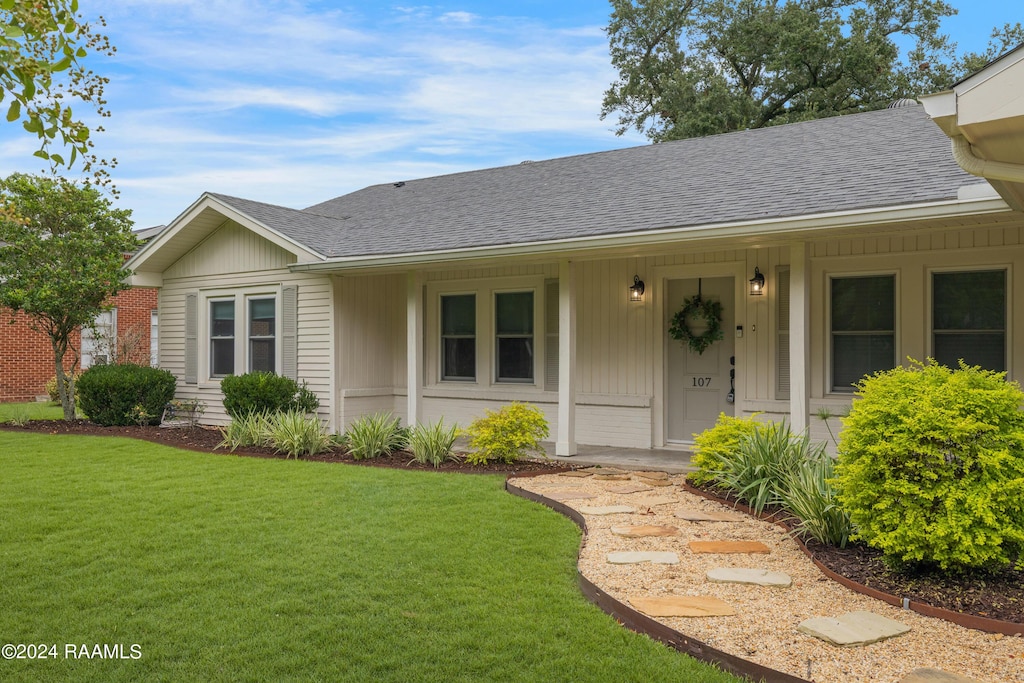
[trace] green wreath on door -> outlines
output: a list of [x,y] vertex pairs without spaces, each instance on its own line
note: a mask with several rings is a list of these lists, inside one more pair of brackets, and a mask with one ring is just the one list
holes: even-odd
[[[673,315],[669,329],[669,333],[672,338],[685,344],[693,351],[701,355],[711,344],[724,338],[722,327],[722,304],[717,301],[705,300],[698,294],[684,300],[684,304],[680,310]],[[693,333],[687,321],[695,318],[704,320],[707,326],[706,330],[699,335]]]

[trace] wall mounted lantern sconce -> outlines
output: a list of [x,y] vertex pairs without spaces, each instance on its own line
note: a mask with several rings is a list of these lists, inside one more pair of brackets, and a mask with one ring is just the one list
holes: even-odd
[[628,287],[629,293],[629,301],[634,302],[642,302],[645,289],[645,283],[641,280],[640,280],[638,275],[634,275],[634,283]]
[[765,283],[765,276],[760,272],[758,267],[755,266],[754,277],[749,280],[750,286],[749,292],[751,296],[759,296],[764,293]]

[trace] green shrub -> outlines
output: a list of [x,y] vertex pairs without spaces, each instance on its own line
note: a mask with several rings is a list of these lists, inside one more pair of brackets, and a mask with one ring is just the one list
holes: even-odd
[[549,433],[547,422],[540,410],[533,405],[514,402],[496,411],[486,411],[486,417],[475,420],[466,431],[470,438],[470,446],[473,450],[465,459],[472,464],[483,464],[492,460],[501,460],[507,463],[513,463],[516,459],[524,457],[528,449],[546,456],[540,443]]
[[348,428],[345,434],[345,440],[347,444],[349,453],[357,460],[379,457],[401,449],[407,444],[408,432],[401,427],[399,419],[386,411],[376,414],[362,417],[353,422]]
[[239,375],[228,375],[221,380],[221,390],[224,396],[223,403],[228,414],[233,418],[254,412],[283,412],[291,410],[298,410],[309,413],[315,412],[319,405],[318,397],[303,383],[300,387],[295,380],[266,371],[257,371]]
[[723,458],[734,456],[737,452],[740,440],[754,433],[759,423],[753,415],[745,418],[734,417],[721,413],[713,427],[695,435],[695,449],[690,463],[699,469],[689,475],[690,480],[697,485],[704,485],[712,480],[714,471],[720,469]]
[[752,433],[741,438],[735,455],[722,457],[719,468],[712,472],[714,482],[732,491],[758,514],[768,505],[782,504],[782,492],[786,484],[806,460],[823,455],[824,444],[811,445],[808,433],[793,435],[787,422],[777,423],[759,423]]
[[781,486],[779,492],[782,506],[799,520],[794,532],[798,535],[812,538],[822,544],[845,548],[852,532],[849,512],[839,504],[833,482],[835,460],[823,451],[819,451],[798,467]]
[[[53,375],[46,383],[45,387],[50,401],[54,403],[60,403],[57,381],[57,377]],[[65,390],[70,390],[69,379],[73,378],[73,382],[76,383],[79,376],[78,372],[65,376]]]
[[272,447],[290,457],[297,458],[303,455],[315,455],[331,449],[331,438],[318,418],[308,417],[304,411],[297,410],[272,414],[267,423],[267,439]]
[[174,377],[170,372],[146,366],[121,364],[115,365],[96,365],[83,372],[77,382],[78,405],[83,414],[92,421],[105,426],[158,423],[166,404],[173,398],[176,386]]
[[1003,567],[1020,558],[1024,545],[1024,414],[1020,409],[1024,396],[1016,383],[1006,382],[1003,374],[961,364],[957,371],[935,364],[912,361],[912,366],[877,373],[858,382],[856,400],[841,432],[836,478],[839,499],[849,511],[858,538],[881,551],[891,566],[919,565],[953,571]]
[[413,455],[414,461],[439,467],[446,460],[455,459],[452,449],[455,440],[461,432],[456,424],[445,427],[443,419],[432,425],[418,425],[411,430],[408,441],[409,448]]
[[221,428],[222,440],[215,448],[228,448],[233,451],[240,447],[263,446],[269,445],[269,421],[272,413],[264,411],[257,411],[248,413],[232,419],[227,427]]

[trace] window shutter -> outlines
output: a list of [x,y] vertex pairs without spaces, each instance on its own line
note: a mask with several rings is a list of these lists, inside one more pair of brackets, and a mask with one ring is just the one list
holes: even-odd
[[184,383],[189,384],[197,384],[198,380],[198,294],[190,293],[185,295],[185,336]]
[[776,378],[776,399],[790,399],[790,335],[789,331],[790,311],[790,270],[778,270],[777,277],[777,333]]
[[294,380],[298,380],[297,363],[297,286],[293,285],[282,286],[281,303],[281,374]]
[[545,380],[544,387],[546,391],[557,391],[559,376],[559,291],[558,280],[545,280]]

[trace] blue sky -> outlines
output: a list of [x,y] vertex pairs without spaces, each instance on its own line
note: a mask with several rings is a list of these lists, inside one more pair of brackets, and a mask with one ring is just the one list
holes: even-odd
[[[207,190],[299,208],[373,184],[644,144],[639,133],[618,137],[612,132],[614,121],[598,119],[602,94],[613,78],[603,31],[610,9],[605,0],[521,0],[517,2],[445,2],[426,4],[305,0],[79,0],[84,16],[104,15],[118,56],[90,58],[89,66],[112,79],[106,92],[112,114],[95,140],[100,155],[119,159],[113,177],[121,193],[117,206],[132,209],[138,228],[169,222]],[[1008,0],[952,0],[961,15],[945,20],[944,29],[964,49],[983,50],[993,26],[1024,20]],[[0,125],[0,173],[41,171],[33,138],[16,126]]]

